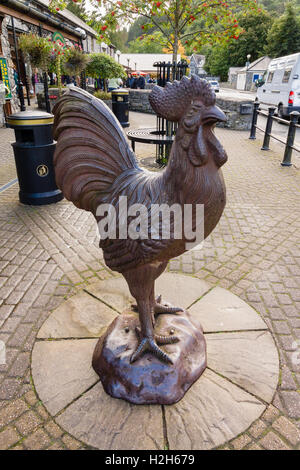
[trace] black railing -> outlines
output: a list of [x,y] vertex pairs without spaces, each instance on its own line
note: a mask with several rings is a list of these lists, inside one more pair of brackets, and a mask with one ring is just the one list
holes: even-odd
[[[157,69],[157,84],[163,88],[168,82],[172,82],[175,80],[181,80],[187,71],[188,65],[185,60],[182,60],[177,63],[176,62],[170,63],[172,62],[157,62],[153,64]],[[176,134],[177,127],[177,123],[172,122],[165,119],[157,115],[157,124],[156,128],[159,135],[171,137]],[[159,165],[163,166],[167,164],[172,144],[167,144],[156,144],[156,161]]]
[[[268,107],[268,114],[260,109],[260,103],[257,101],[255,101],[250,136],[249,138],[253,140],[256,139],[256,131],[257,129],[264,133],[264,139],[263,143],[262,150],[266,151],[270,150],[270,140],[271,138],[285,145],[285,150],[283,160],[281,163],[282,166],[292,166],[291,162],[293,150],[299,152],[300,152],[300,149],[295,146],[295,142],[296,130],[300,128],[298,121],[300,117],[300,113],[296,111],[290,112],[290,119],[288,133],[286,140],[281,139],[273,134],[272,133],[272,127],[274,121],[279,122],[285,125],[289,123],[285,120],[274,115],[276,108],[274,107]],[[263,116],[267,118],[265,130],[257,125],[258,116]]]

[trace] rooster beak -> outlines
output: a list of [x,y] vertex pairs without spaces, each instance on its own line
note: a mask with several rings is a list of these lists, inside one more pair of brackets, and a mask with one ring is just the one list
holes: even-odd
[[226,122],[227,118],[223,111],[218,107],[217,106],[213,106],[208,108],[204,111],[202,118],[202,125],[211,124],[213,124],[217,122]]

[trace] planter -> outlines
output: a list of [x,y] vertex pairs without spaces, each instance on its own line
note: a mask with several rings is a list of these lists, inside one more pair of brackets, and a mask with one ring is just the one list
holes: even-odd
[[[57,88],[49,88],[48,92],[49,96],[49,97],[51,112],[57,99],[66,91],[67,91],[67,88],[63,88],[61,91]],[[45,110],[46,108],[44,91],[41,91],[36,93],[38,104],[38,108],[41,109]]]
[[112,111],[112,100],[102,100],[104,104],[105,103]]

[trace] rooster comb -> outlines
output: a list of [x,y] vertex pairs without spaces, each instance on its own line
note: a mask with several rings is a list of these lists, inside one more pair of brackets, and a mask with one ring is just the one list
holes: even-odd
[[175,81],[172,83],[167,83],[165,88],[155,86],[149,96],[150,103],[153,109],[158,115],[163,117],[170,121],[178,122],[183,115],[184,115],[187,108],[193,100],[197,98],[201,100],[205,106],[211,106],[215,104],[216,98],[215,94],[209,83],[205,80],[193,74],[191,78],[183,77],[181,81]]

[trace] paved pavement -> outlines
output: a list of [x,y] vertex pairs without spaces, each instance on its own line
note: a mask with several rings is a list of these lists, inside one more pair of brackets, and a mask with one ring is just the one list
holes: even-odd
[[[202,250],[194,250],[170,262],[169,271],[186,273],[227,289],[242,298],[258,311],[272,332],[280,355],[281,377],[273,402],[261,418],[244,433],[225,445],[223,449],[300,449],[300,224],[300,176],[298,168],[281,168],[282,153],[273,150],[267,153],[260,151],[261,141],[248,141],[248,133],[217,129],[217,133],[229,155],[229,160],[224,169],[228,198],[226,210],[217,228],[205,243]],[[0,193],[0,339],[6,344],[7,358],[6,365],[0,365],[0,449],[78,449],[87,447],[59,427],[48,414],[33,387],[30,368],[31,353],[37,332],[51,311],[67,298],[91,283],[114,276],[104,265],[92,216],[76,208],[65,200],[55,205],[33,208],[18,203],[18,186],[15,184]],[[10,143],[14,136],[10,130],[0,129],[0,186],[16,178]],[[151,127],[153,116],[131,113],[132,127]],[[151,146],[137,144],[137,155],[149,159],[154,153]]]
[[256,96],[256,92],[250,92],[233,89],[229,88],[225,88],[221,87],[218,96],[223,97],[228,97],[237,98],[254,101]]

